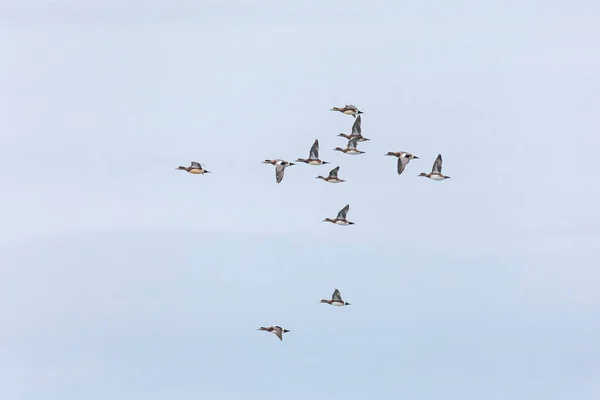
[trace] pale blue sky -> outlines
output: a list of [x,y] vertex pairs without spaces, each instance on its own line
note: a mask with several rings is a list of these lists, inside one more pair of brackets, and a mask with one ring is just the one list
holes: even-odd
[[[151,400],[232,399],[363,399],[378,396],[409,399],[506,400],[557,399],[597,400],[600,396],[600,224],[598,179],[585,176],[594,170],[599,139],[600,75],[600,5],[593,1],[415,2],[374,1],[57,1],[11,0],[0,3],[0,163],[4,190],[0,200],[0,397],[4,400],[138,399]],[[332,185],[313,179],[331,168],[300,165],[288,168],[283,184],[275,185],[273,168],[260,163],[266,158],[305,158],[315,137],[320,141],[322,158],[339,166],[343,184]],[[336,134],[349,131],[354,119],[327,110],[349,103],[363,110],[364,155],[352,157],[331,150],[345,142]],[[439,152],[450,180],[436,183],[416,176],[429,170]],[[398,177],[395,160],[382,154],[402,150],[418,155]],[[321,223],[349,202],[351,228]],[[194,159],[207,165],[213,175],[195,176],[173,169]],[[352,306],[338,309],[317,303],[337,287]],[[282,342],[256,328],[276,323],[291,330]]]

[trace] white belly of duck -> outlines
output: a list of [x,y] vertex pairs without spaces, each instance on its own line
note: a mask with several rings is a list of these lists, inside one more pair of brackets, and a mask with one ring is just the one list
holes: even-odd
[[332,302],[332,304],[330,305],[337,306],[344,306],[344,303],[342,302]]
[[320,165],[321,163],[321,161],[314,160],[310,160],[308,163],[308,164],[313,165]]
[[430,178],[430,179],[438,181],[444,180],[445,178],[439,175],[432,175]]
[[341,225],[349,225],[348,221],[346,220],[338,220],[334,223],[336,224]]

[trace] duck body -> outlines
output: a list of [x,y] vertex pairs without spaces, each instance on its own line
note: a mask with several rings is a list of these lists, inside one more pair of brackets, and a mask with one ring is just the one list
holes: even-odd
[[346,148],[344,149],[337,147],[333,150],[342,152],[350,155],[355,155],[364,154],[365,152],[358,150],[357,145],[359,138],[355,137],[354,139],[349,140]]
[[285,168],[291,166],[295,165],[295,164],[285,160],[276,159],[278,160],[266,160],[262,162],[271,164],[275,166],[275,171],[276,183],[280,184],[284,177]]
[[342,133],[341,133],[337,136],[346,138],[348,140],[357,139],[357,142],[363,142],[370,141],[370,139],[366,138],[361,135],[349,135]]
[[362,129],[361,125],[362,121],[360,114],[356,117],[355,121],[352,127],[352,131],[350,135],[344,134],[345,133],[341,133],[337,136],[346,138],[349,142],[350,141],[354,139],[357,139],[357,142],[365,142],[371,140],[362,136]]
[[308,159],[299,158],[295,161],[305,163],[311,165],[321,165],[328,164],[328,162],[324,161],[319,158],[319,144],[318,139],[315,139],[315,140],[310,150]]
[[295,161],[297,162],[302,162],[311,165],[321,165],[328,164],[328,162],[317,159],[302,159],[300,158]]
[[205,169],[200,163],[193,161],[192,161],[190,166],[188,167],[180,166],[175,169],[178,170],[184,170],[192,174],[200,174],[211,173],[211,172]]
[[279,326],[272,325],[268,327],[261,327],[257,330],[262,331],[264,331],[272,333],[276,335],[282,342],[283,338],[283,334],[291,331],[287,329],[285,329]]
[[345,182],[345,180],[335,177],[336,178],[318,176],[316,179],[321,179],[327,182],[332,183],[340,183]]
[[355,149],[347,148],[343,149],[338,147],[333,150],[338,151],[339,151],[349,155],[356,155],[363,154],[366,152]]
[[333,219],[327,218],[323,221],[325,222],[329,222],[333,223],[337,225],[342,225],[347,226],[345,225],[350,225],[354,224],[354,222],[348,221],[345,219],[339,219],[335,218]]
[[399,152],[389,152],[384,156],[394,156],[398,158],[397,171],[399,175],[402,174],[402,173],[410,161],[410,160],[414,159],[418,159],[420,158],[410,153],[404,152],[405,151],[401,151]]
[[268,164],[275,165],[279,163],[285,162],[285,161],[281,159],[277,159],[269,160],[271,159],[267,159],[262,162],[263,163]]
[[430,173],[421,173],[417,176],[422,177],[426,177],[435,181],[441,181],[446,179],[450,179],[450,177],[442,174],[442,158],[441,154],[438,154],[438,156],[435,161],[433,165],[432,170]]
[[330,174],[326,177],[320,175],[315,178],[317,179],[321,179],[327,182],[334,183],[339,183],[344,182],[346,181],[339,178],[338,177],[338,172],[341,166],[337,166],[328,173]]
[[427,174],[423,173],[418,176],[426,177],[435,181],[440,181],[451,178],[448,176],[443,175],[441,174],[437,174],[429,173]]
[[319,302],[321,303],[325,303],[330,305],[339,307],[340,306],[344,306],[351,305],[351,304],[343,300],[341,296],[339,289],[335,289],[331,299],[323,299]]
[[356,116],[363,113],[363,112],[359,110],[356,106],[352,105],[346,105],[343,107],[334,107],[329,111],[337,111],[342,113],[346,115],[350,115],[356,118]]
[[354,224],[354,222],[348,221],[346,217],[349,210],[349,205],[346,205],[342,210],[341,209],[336,217],[337,218],[326,218],[322,221],[324,222],[328,222],[333,223],[337,225],[341,225],[345,226]]

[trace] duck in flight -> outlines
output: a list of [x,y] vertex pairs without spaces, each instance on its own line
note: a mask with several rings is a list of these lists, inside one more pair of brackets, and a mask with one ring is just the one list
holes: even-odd
[[346,205],[343,209],[339,211],[338,215],[334,219],[326,218],[322,221],[325,222],[329,222],[340,225],[350,225],[354,224],[354,222],[348,221],[346,218],[347,214],[349,210],[349,205]]
[[320,175],[315,178],[316,179],[321,179],[327,182],[334,183],[335,183],[345,182],[345,180],[338,178],[338,172],[340,168],[340,166],[335,167],[337,168],[332,169],[327,177],[324,177]]
[[412,154],[405,152],[400,151],[402,152],[389,152],[384,156],[394,156],[398,158],[397,171],[399,175],[403,172],[406,166],[409,162],[410,160],[415,159],[419,159],[419,157],[415,156]]
[[433,165],[431,173],[421,173],[417,176],[422,177],[420,176],[426,177],[433,180],[439,181],[451,178],[442,174],[442,158],[441,154],[439,154],[436,159]]
[[262,331],[266,331],[275,334],[282,342],[283,337],[283,333],[286,333],[291,331],[278,326],[272,325],[268,327],[261,327],[257,330]]
[[344,306],[351,305],[351,304],[343,300],[342,299],[341,295],[338,289],[335,289],[332,296],[331,300],[326,299],[322,299],[319,303],[326,303],[330,305],[337,306]]
[[343,134],[345,133],[341,133],[337,136],[343,137],[349,140],[356,138],[358,138],[358,142],[363,142],[371,140],[362,136],[361,121],[361,117],[359,114],[352,127],[352,131],[351,135]]
[[200,174],[211,173],[211,172],[205,169],[200,163],[193,161],[192,161],[190,166],[188,167],[180,166],[175,170],[184,170],[190,173],[195,174]]
[[295,161],[297,162],[301,162],[306,163],[310,165],[321,165],[330,163],[319,159],[319,143],[317,138],[310,149],[309,157],[310,158],[306,159],[299,158]]
[[262,162],[263,163],[268,164],[275,165],[281,162],[283,162],[285,161],[281,159],[277,159],[269,160],[271,159],[267,159]]
[[343,107],[334,107],[329,111],[337,111],[347,115],[352,115],[355,119],[358,115],[364,113],[355,106],[353,105],[346,105]]
[[355,155],[364,154],[365,152],[357,149],[357,144],[360,138],[356,137],[348,141],[347,147],[344,149],[337,147],[333,150],[342,152],[346,154]]
[[264,163],[271,164],[275,166],[276,183],[280,183],[283,180],[285,168],[289,166],[296,165],[295,163],[292,163],[288,161],[279,159],[274,159],[276,160],[266,160],[262,162]]

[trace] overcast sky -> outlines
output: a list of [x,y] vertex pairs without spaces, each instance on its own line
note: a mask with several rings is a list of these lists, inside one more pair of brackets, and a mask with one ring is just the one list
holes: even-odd
[[[600,196],[595,159],[599,145],[600,55],[598,48],[600,5],[593,1],[493,1],[417,2],[333,0],[277,1],[66,1],[6,0],[0,4],[0,160],[3,188],[0,200],[0,399],[19,400],[365,399],[369,398],[485,400],[597,400],[600,396]],[[363,110],[363,134],[372,140],[358,146],[367,153],[353,157],[332,150],[346,143],[336,134],[350,131],[354,118],[327,110],[352,103]],[[316,138],[327,166],[296,165],[286,169],[284,181],[277,186],[273,166],[260,164],[265,158],[304,159]],[[430,170],[438,153],[444,156],[443,172],[452,178],[440,183],[416,176]],[[409,151],[417,156],[398,177],[395,158],[382,156],[389,151]],[[192,175],[174,169],[193,160],[205,164],[212,174]],[[340,308],[317,303],[337,289],[352,306]],[[349,227],[322,223],[350,203]],[[335,185],[314,179],[338,165],[344,183]],[[290,329],[282,341],[256,328],[273,324]]]

